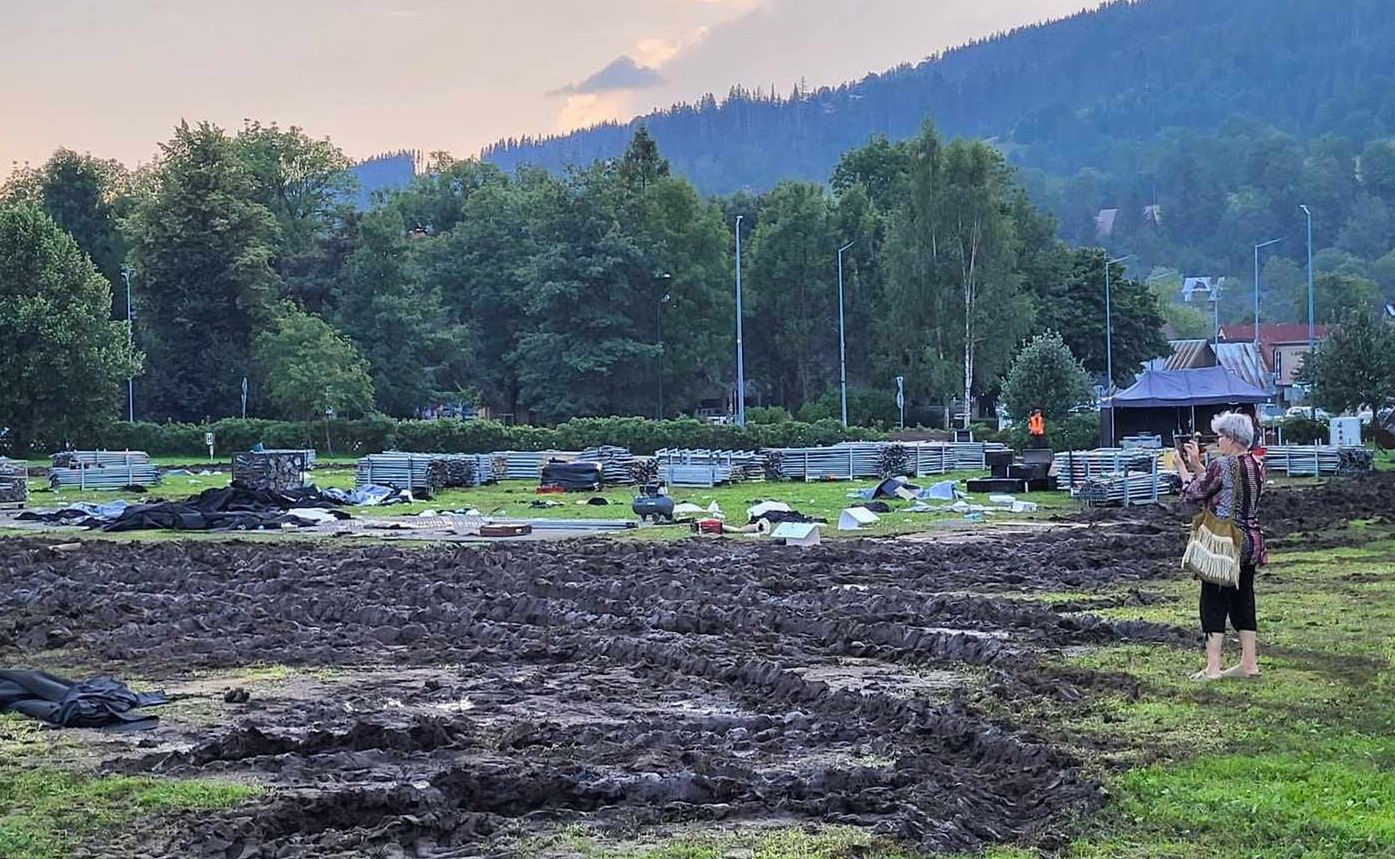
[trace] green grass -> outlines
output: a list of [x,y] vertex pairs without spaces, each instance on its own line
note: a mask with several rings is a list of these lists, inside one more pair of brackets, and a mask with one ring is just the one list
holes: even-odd
[[[537,495],[535,485],[524,481],[506,481],[492,486],[445,490],[429,501],[380,508],[358,508],[360,515],[383,516],[413,515],[427,510],[441,511],[474,510],[495,518],[535,518],[634,519],[630,506],[635,491],[631,488],[611,488],[599,493],[572,493],[564,495]],[[691,502],[705,509],[715,500],[731,523],[745,524],[747,508],[761,500],[779,500],[806,514],[835,523],[841,510],[862,500],[848,497],[850,492],[877,485],[875,480],[844,482],[757,482],[711,488],[671,489],[671,494],[677,502]],[[920,531],[937,524],[964,520],[959,514],[906,512],[907,502],[890,498],[891,513],[881,515],[879,523],[857,532],[825,531],[825,536],[885,536]],[[183,498],[208,488],[226,486],[229,477],[226,472],[218,475],[169,477],[142,497]],[[39,479],[31,481],[31,507],[47,507],[82,501],[101,503],[120,498],[140,500],[133,495],[116,491],[90,492],[35,492],[47,485]],[[1040,512],[1033,514],[996,513],[986,517],[986,521],[1031,519],[1079,508],[1066,492],[1021,494],[1020,498],[1038,503]],[[342,469],[316,471],[313,478],[318,486],[347,488],[353,486],[353,471]],[[644,530],[643,537],[687,536],[687,528],[657,528]],[[960,472],[919,481],[922,486],[945,479],[966,480],[981,476],[981,472]],[[594,494],[607,499],[608,505],[594,506],[583,503]],[[560,502],[560,507],[535,508],[530,505],[539,501]],[[969,502],[987,504],[986,494],[969,497]],[[148,539],[153,532],[137,532],[137,539]],[[933,508],[945,502],[931,502]]]
[[[1106,647],[1072,659],[1073,664],[1131,674],[1144,684],[1139,700],[1109,697],[1072,712],[1039,704],[1016,715],[1045,724],[1056,737],[1079,748],[1106,781],[1113,800],[1089,822],[1065,855],[1079,857],[1307,856],[1314,857],[1395,856],[1395,634],[1395,542],[1382,538],[1357,546],[1323,551],[1279,552],[1257,581],[1263,679],[1200,684],[1186,678],[1201,665],[1200,651],[1144,646]],[[1153,606],[1110,609],[1101,614],[1195,625],[1195,583],[1176,581],[1162,587],[1175,598]],[[1234,642],[1228,644],[1227,664],[1236,659]]]
[[152,819],[187,811],[215,811],[244,803],[265,793],[260,787],[227,781],[165,779],[141,776],[96,776],[84,771],[91,761],[86,760],[81,733],[44,731],[34,722],[15,717],[0,715],[0,857],[7,859],[58,859],[73,854],[87,839],[132,825],[138,819]]
[[[595,836],[585,826],[572,826],[550,835],[530,839],[519,846],[515,854],[526,859],[552,859],[556,857],[583,857],[587,859],[719,859],[738,857],[753,859],[840,859],[853,856],[869,859],[908,859],[911,855],[892,843],[856,828],[836,826],[809,826],[751,827],[733,832],[714,834],[700,832],[680,834],[656,841],[621,843]],[[997,859],[1011,859],[1006,854]]]

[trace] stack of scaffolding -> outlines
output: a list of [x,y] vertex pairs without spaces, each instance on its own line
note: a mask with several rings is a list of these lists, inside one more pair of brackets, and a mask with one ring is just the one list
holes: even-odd
[[545,450],[543,451],[500,451],[490,455],[496,463],[502,458],[503,464],[502,468],[496,468],[496,474],[502,474],[502,479],[536,481],[540,479],[542,467],[550,461],[575,461],[579,452],[571,451]]
[[313,451],[268,450],[240,453],[234,456],[232,464],[232,482],[250,489],[277,491],[300,488],[306,485],[308,471],[313,460]]
[[362,457],[357,461],[355,480],[357,486],[381,485],[404,490],[426,489],[433,492],[448,488],[477,486],[496,481],[493,456],[485,454],[468,454],[412,453],[391,451]]
[[766,471],[769,478],[812,481],[823,480],[848,480],[906,476],[914,477],[943,474],[953,470],[986,468],[985,452],[1005,448],[1001,445],[979,443],[900,442],[846,442],[827,447],[769,449],[764,452],[768,463]]
[[773,471],[778,479],[813,481],[830,480],[848,480],[880,477],[881,459],[881,445],[874,443],[845,443],[829,447],[781,448],[768,451]]
[[[1159,459],[1156,455],[1138,456],[1136,451],[1103,450],[1087,452],[1091,454],[1120,453],[1112,459],[1116,470],[1098,470],[1087,475],[1078,486],[1072,485],[1072,495],[1087,506],[1129,506],[1159,501],[1162,496],[1180,492],[1180,480],[1176,473],[1159,470]],[[1085,459],[1097,463],[1111,461],[1107,455]],[[1076,458],[1076,465],[1082,460]]]
[[1089,451],[1067,451],[1055,453],[1053,466],[1060,484],[1077,490],[1093,477],[1104,475],[1116,475],[1130,470],[1137,471],[1141,470],[1156,471],[1160,451],[1148,450],[1128,450],[1117,448],[1102,448]]
[[117,490],[129,486],[151,486],[159,483],[158,472],[144,451],[65,451],[52,455],[49,476],[50,485],[55,489],[72,488],[83,490]]
[[879,468],[879,475],[883,477],[906,476],[914,473],[911,448],[901,444],[885,444],[881,449]]
[[613,446],[599,446],[585,449],[575,457],[575,461],[600,463],[602,467],[602,480],[605,485],[634,485],[644,476],[639,460],[627,449]]
[[905,474],[916,477],[945,474],[954,469],[954,457],[948,444],[933,442],[920,442],[905,444],[910,453],[911,466]]
[[1371,471],[1374,466],[1374,455],[1365,447],[1348,447],[1285,445],[1268,447],[1264,459],[1266,468],[1271,474],[1282,473],[1289,476],[1327,476],[1343,473],[1358,473]]
[[947,444],[952,458],[952,470],[987,470],[986,457],[987,453],[1007,450],[1007,446],[1001,443],[993,442],[952,442]]
[[765,457],[754,451],[692,449],[662,449],[656,452],[654,459],[657,465],[657,479],[671,486],[710,487],[733,482],[765,479]]
[[1110,474],[1098,474],[1087,479],[1074,494],[1077,499],[1088,506],[1130,506],[1147,503],[1156,503],[1163,496],[1178,493],[1181,482],[1175,473],[1154,471],[1127,471]]
[[27,466],[25,462],[12,460],[0,457],[0,509],[22,507],[28,502]]
[[306,470],[313,470],[316,462],[316,450],[312,449],[274,449],[258,451],[259,453],[278,454],[300,454],[305,457],[306,465]]

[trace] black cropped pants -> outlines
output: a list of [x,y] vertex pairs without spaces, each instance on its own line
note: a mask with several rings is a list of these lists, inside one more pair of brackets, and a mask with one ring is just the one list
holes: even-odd
[[1242,568],[1238,587],[1230,588],[1202,582],[1200,597],[1200,618],[1203,633],[1225,633],[1227,617],[1236,631],[1257,631],[1256,603],[1254,591],[1255,565],[1245,563]]

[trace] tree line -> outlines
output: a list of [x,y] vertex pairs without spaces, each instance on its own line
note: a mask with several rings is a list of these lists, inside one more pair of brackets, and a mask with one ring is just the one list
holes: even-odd
[[[134,385],[137,418],[194,422],[242,414],[256,415],[303,419],[376,413],[410,418],[463,402],[545,423],[596,415],[679,416],[731,400],[734,374],[734,226],[741,215],[748,401],[813,420],[835,415],[839,348],[837,248],[844,247],[845,342],[854,420],[894,420],[894,377],[905,376],[908,401],[924,414],[967,396],[989,404],[1015,348],[1034,332],[1055,328],[1096,376],[1104,373],[1104,251],[1065,246],[1052,219],[1032,206],[1000,152],[980,140],[945,140],[930,127],[901,144],[877,139],[843,157],[827,184],[784,182],[765,194],[705,198],[672,170],[647,132],[638,130],[623,156],[554,175],[532,168],[509,174],[489,164],[437,155],[411,185],[356,211],[344,154],[298,129],[250,123],[231,133],[206,123],[179,126],[153,165],[131,173],[114,163],[59,150],[47,164],[12,177],[3,190],[4,209],[79,255],[63,257],[87,296],[45,321],[59,341],[80,321],[108,333],[69,361],[72,377],[32,372],[29,399],[6,401],[6,425],[22,424],[19,402],[40,402],[54,384],[80,385],[92,398],[85,410],[113,417],[124,404],[121,374],[140,366]],[[1113,301],[1116,380],[1164,349],[1156,300],[1115,266]],[[7,278],[4,326],[30,296],[50,300],[48,262]],[[33,234],[19,229],[4,236],[0,255],[23,260]],[[135,351],[125,346],[126,278],[130,277]],[[67,407],[52,418],[60,429],[74,418]]]

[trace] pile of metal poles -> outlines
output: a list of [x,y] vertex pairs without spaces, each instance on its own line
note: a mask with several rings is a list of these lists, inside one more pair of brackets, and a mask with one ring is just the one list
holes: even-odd
[[1102,448],[1088,451],[1063,451],[1055,454],[1054,467],[1060,484],[1075,489],[1079,488],[1096,476],[1115,475],[1130,470],[1156,470],[1159,451],[1115,448]]
[[1317,445],[1282,445],[1267,448],[1264,460],[1266,468],[1271,474],[1280,473],[1290,476],[1328,476],[1343,473],[1358,473],[1371,471],[1374,466],[1374,458],[1370,451],[1364,448],[1345,448]]
[[1111,474],[1105,473],[1095,475],[1087,479],[1074,493],[1077,499],[1088,506],[1130,506],[1147,503],[1156,503],[1163,496],[1178,493],[1180,482],[1176,474],[1168,472],[1150,471],[1145,472],[1125,471]]
[[640,481],[642,475],[639,461],[628,449],[604,445],[585,449],[576,456],[575,461],[600,463],[602,467],[602,482],[606,485],[632,485]]
[[313,451],[270,450],[266,451],[251,451],[234,455],[232,466],[232,482],[249,488],[276,491],[303,487],[307,482],[306,476],[313,458]]
[[0,456],[0,508],[9,507],[22,507],[28,502],[27,466],[26,462],[7,459]]
[[497,462],[501,457],[505,464],[499,479],[538,481],[541,475],[542,467],[550,461],[574,461],[580,453],[573,451],[545,450],[543,451],[499,451],[490,455],[491,459]]
[[657,451],[654,458],[657,465],[657,479],[671,486],[710,487],[738,481],[761,480],[765,478],[765,457],[754,451],[693,449],[665,449]]
[[847,442],[827,447],[795,448],[781,448],[764,451],[770,463],[768,472],[773,478],[810,481],[825,480],[849,480],[898,476],[922,476],[942,474],[955,470],[985,470],[987,451],[1006,449],[1003,445],[994,443],[890,442]]
[[357,486],[381,485],[404,490],[425,489],[434,492],[447,488],[478,486],[495,481],[492,455],[476,454],[410,453],[391,451],[360,458],[356,465],[355,481]]
[[144,451],[64,451],[52,455],[48,476],[50,484],[54,489],[73,488],[84,490],[117,490],[129,486],[151,486],[159,484],[159,473]]

